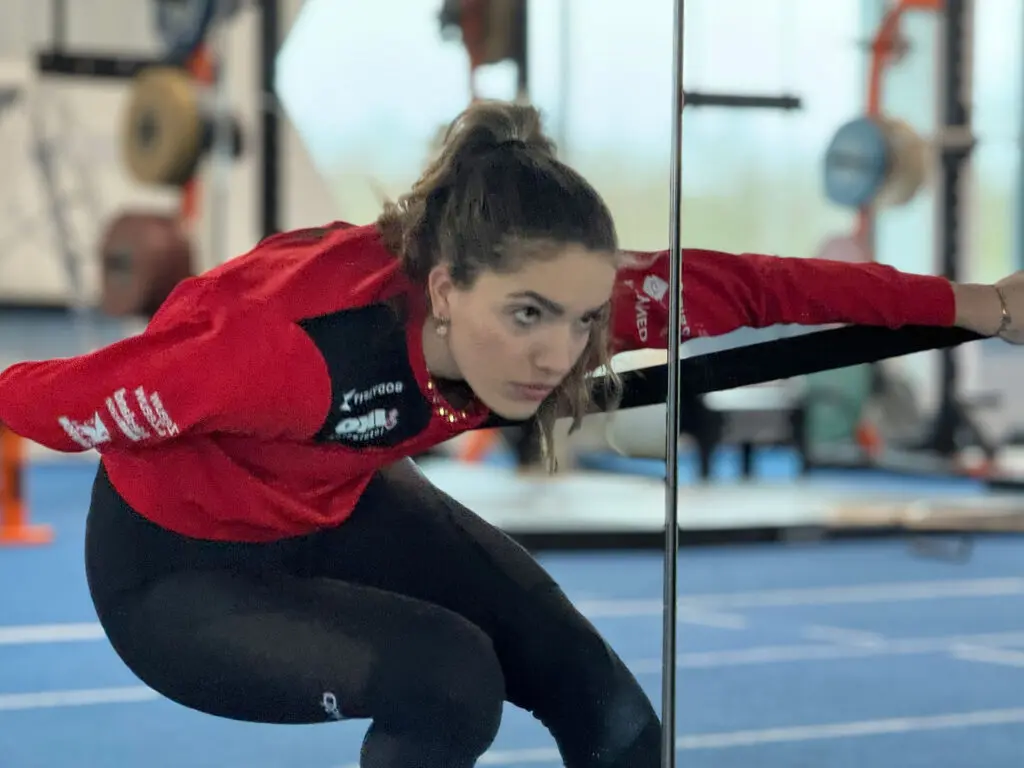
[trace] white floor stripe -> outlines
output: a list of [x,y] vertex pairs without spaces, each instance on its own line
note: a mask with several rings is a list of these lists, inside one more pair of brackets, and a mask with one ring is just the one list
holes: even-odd
[[[802,644],[758,646],[738,649],[683,653],[678,656],[678,669],[703,669],[816,661],[831,661],[942,653],[953,654],[958,648],[985,646],[994,653],[997,649],[991,646],[1024,646],[1024,632],[999,633],[894,639],[879,638],[878,642],[870,644]],[[660,658],[631,660],[628,665],[635,674],[660,674],[663,665]]]
[[[886,640],[880,646],[858,645],[816,645],[766,646],[735,650],[688,653],[679,655],[679,668],[709,668],[819,660],[833,660],[931,653],[947,653],[964,660],[1024,667],[1024,652],[1009,649],[1004,646],[1024,645],[1024,632],[1000,633]],[[160,696],[145,686],[0,694],[0,711],[12,711],[154,701]],[[786,735],[783,740],[790,740],[794,729],[783,729],[779,731],[755,731],[688,737],[681,748],[708,748],[695,745],[734,746],[745,743],[755,734],[759,744],[769,738],[766,734],[779,732]],[[636,674],[661,673],[661,659],[633,660],[627,664]],[[962,722],[966,727],[975,723],[977,716],[989,716],[984,713],[968,713],[952,721],[939,719],[937,723]],[[844,724],[845,729],[825,737],[834,738],[841,734],[860,735],[848,729],[864,728],[864,724]],[[918,719],[891,721],[869,721],[891,723],[924,722]],[[813,733],[819,733],[824,726],[812,726]],[[1000,710],[1000,712],[1024,712],[1024,710]],[[516,760],[520,762],[539,762],[536,760]]]
[[872,647],[886,643],[886,638],[882,635],[877,633],[831,626],[813,625],[805,628],[801,633],[806,639],[846,645],[865,646]]
[[[677,739],[676,746],[679,751],[713,750],[781,743],[794,743],[971,728],[990,726],[1024,724],[1024,708],[1009,708],[927,716],[883,719],[688,735]],[[497,750],[485,753],[477,765],[508,766],[539,764],[561,765],[559,753],[553,747],[517,750]],[[353,764],[342,768],[359,768]]]
[[1012,724],[1024,724],[1024,707],[927,716],[896,718],[801,726],[694,735],[680,738],[676,747],[682,750],[718,749],[774,743],[800,742],[893,734],[955,729]]
[[[730,629],[743,629],[748,625],[744,616],[720,609],[744,609],[768,607],[831,605],[854,603],[887,603],[908,601],[1024,595],[1024,578],[998,578],[972,580],[886,583],[840,587],[701,594],[679,598],[678,613],[681,622]],[[81,623],[0,627],[0,645],[36,644],[101,640],[104,634],[98,624]],[[612,599],[608,600],[578,600],[575,605],[590,619],[603,619],[662,616],[663,608],[661,599],[651,600]]]
[[722,629],[741,630],[748,628],[748,623],[745,617],[739,614],[715,612],[699,609],[695,609],[682,606],[677,611],[677,621],[682,624]]
[[958,645],[951,649],[950,653],[953,657],[961,660],[1015,667],[1024,668],[1024,652],[1005,649],[970,645]]
[[18,645],[89,641],[103,639],[105,636],[99,624],[95,623],[35,625],[0,627],[0,645]]
[[24,710],[90,706],[121,703],[134,703],[151,701],[160,698],[157,693],[144,686],[130,687],[51,691],[11,694],[0,694],[0,711],[20,711]]
[[[997,597],[1012,595],[1024,595],[1024,578],[993,578],[970,580],[882,583],[836,587],[756,591],[748,592],[702,594],[679,597],[679,609],[720,611],[720,610],[753,608],[902,602],[962,598]],[[662,601],[657,599],[617,600],[578,600],[576,606],[590,618],[611,618],[662,615]]]

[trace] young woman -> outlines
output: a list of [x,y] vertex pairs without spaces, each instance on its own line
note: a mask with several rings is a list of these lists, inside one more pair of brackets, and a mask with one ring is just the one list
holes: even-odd
[[[587,375],[617,351],[664,344],[668,286],[665,253],[622,255],[607,206],[585,180],[557,160],[533,109],[498,103],[478,103],[454,122],[442,153],[410,191],[370,226],[335,225],[274,235],[248,253],[178,287],[141,335],[73,359],[20,363],[0,375],[0,420],[25,437],[61,451],[96,449],[102,457],[87,521],[86,570],[95,608],[114,649],[140,679],[171,700],[220,717],[293,724],[364,717],[370,721],[360,759],[365,768],[459,768],[473,765],[495,737],[505,700],[532,712],[550,729],[568,767],[633,768],[658,765],[660,725],[653,707],[618,657],[528,553],[429,483],[406,458],[481,424],[492,414],[518,420],[535,419],[546,436],[557,413],[579,420],[591,397]],[[687,336],[722,334],[742,326],[827,323],[959,325],[1019,341],[1024,327],[1024,290],[1020,275],[993,286],[954,286],[940,278],[902,274],[888,267],[690,250],[683,257]]]

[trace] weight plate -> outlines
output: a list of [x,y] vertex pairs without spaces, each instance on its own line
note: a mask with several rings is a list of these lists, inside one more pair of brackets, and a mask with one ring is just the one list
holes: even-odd
[[101,307],[105,313],[115,317],[134,316],[151,316],[180,282],[192,276],[194,264],[193,246],[183,231],[175,216],[149,211],[134,211],[129,210],[118,215],[109,222],[102,236],[99,251],[101,283]]
[[841,127],[832,140],[825,154],[824,171],[824,185],[827,198],[837,205],[856,208],[871,204],[883,188],[889,168],[889,155],[886,135],[883,127],[865,116],[849,122]]
[[192,177],[203,151],[204,120],[196,87],[187,72],[174,67],[155,67],[141,71],[133,80],[122,130],[122,152],[125,163],[134,178],[142,183],[166,186],[180,186]]

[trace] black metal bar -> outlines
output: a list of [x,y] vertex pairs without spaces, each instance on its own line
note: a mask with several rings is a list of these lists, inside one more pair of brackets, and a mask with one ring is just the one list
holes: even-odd
[[[902,356],[928,350],[948,348],[983,339],[981,335],[959,328],[923,327],[909,326],[898,329],[862,326],[846,326],[840,328],[814,332],[692,357],[681,361],[680,397],[685,398],[835,369]],[[621,408],[643,407],[665,401],[667,374],[664,364],[624,374],[623,379],[628,383],[621,401]]]
[[515,42],[517,73],[517,97],[528,99],[530,91],[528,30],[529,26],[528,15],[528,2],[520,2],[516,10],[517,15],[515,32],[516,36]]
[[258,66],[260,71],[259,86],[264,103],[261,114],[261,180],[260,227],[264,238],[281,230],[279,193],[281,185],[280,109],[276,108],[275,87],[275,63],[281,37],[280,22],[280,0],[266,0],[261,3],[259,58]]
[[[945,0],[944,47],[940,117],[940,131],[969,131],[971,126],[970,107],[965,98],[965,68],[971,64],[966,61],[965,0]],[[942,169],[940,210],[941,234],[941,268],[943,276],[956,281],[959,272],[962,202],[960,198],[963,173],[973,150],[972,143],[941,148]]]
[[[970,131],[971,120],[967,77],[970,65],[966,48],[969,43],[971,0],[946,0],[940,50],[939,133]],[[937,211],[940,269],[943,276],[954,282],[958,280],[962,242],[964,174],[973,149],[972,143],[941,148]],[[981,435],[973,427],[971,414],[960,400],[958,390],[958,362],[954,350],[947,349],[940,352],[940,402],[934,421],[923,448],[947,457],[955,454],[961,446],[959,438],[966,432]]]
[[70,77],[85,77],[101,79],[132,79],[141,69],[160,64],[160,60],[87,53],[66,54],[53,50],[39,52],[36,57],[37,71],[42,74]]
[[[680,361],[679,398],[684,402],[710,392],[721,391],[873,362],[931,350],[948,348],[985,339],[982,335],[960,328],[909,326],[898,329],[864,326],[844,326],[696,356]],[[667,365],[663,364],[622,373],[625,390],[617,407],[627,409],[665,403],[668,387]],[[480,428],[510,426],[520,423],[494,416]],[[608,404],[599,387],[594,400],[594,412],[608,410]]]
[[760,109],[792,110],[801,109],[803,105],[800,97],[788,95],[762,95],[711,93],[695,91],[685,91],[684,96],[684,106],[693,107],[710,107]]
[[61,52],[65,51],[67,46],[67,4],[66,0],[52,0],[51,7],[51,44],[54,50]]

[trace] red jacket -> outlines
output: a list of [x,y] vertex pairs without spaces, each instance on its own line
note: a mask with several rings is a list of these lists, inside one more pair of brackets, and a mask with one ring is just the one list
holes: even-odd
[[[178,286],[142,334],[75,358],[16,364],[0,375],[0,420],[24,437],[62,452],[98,450],[114,485],[138,512],[167,529],[200,538],[259,542],[299,535],[344,521],[376,468],[447,440],[487,419],[483,407],[463,414],[448,407],[434,392],[424,363],[420,330],[427,310],[372,227],[339,226],[274,235],[244,255]],[[690,250],[683,254],[683,302],[688,324],[683,336],[718,336],[739,328],[791,324],[952,325],[955,305],[949,283],[941,278],[905,275],[889,267]],[[668,266],[665,252],[642,255],[645,265],[623,269],[613,301],[613,330],[618,351],[665,346]]]

